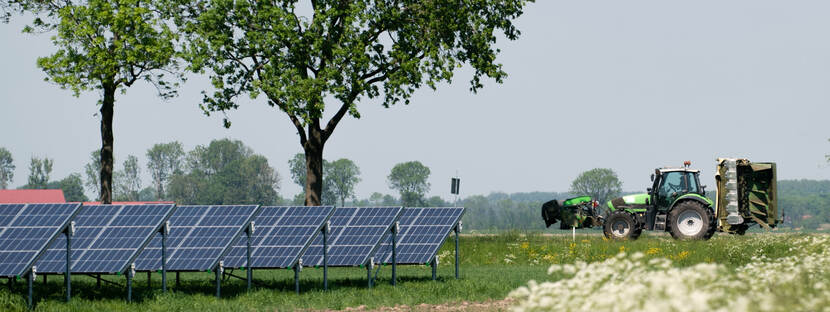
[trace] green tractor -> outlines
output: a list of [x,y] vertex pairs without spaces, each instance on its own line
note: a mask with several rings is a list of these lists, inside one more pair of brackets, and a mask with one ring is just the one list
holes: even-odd
[[690,162],[686,162],[682,168],[658,168],[651,177],[653,184],[645,194],[635,194],[613,199],[607,203],[609,213],[603,225],[603,231],[606,238],[619,239],[635,239],[639,237],[643,230],[668,231],[675,239],[709,239],[715,231],[717,226],[713,202],[705,196],[705,186],[700,185],[699,176],[699,170],[689,169]]
[[[564,205],[570,201],[549,201],[542,206],[542,216],[548,227],[561,219],[560,229],[600,227],[608,239],[637,239],[644,230],[669,232],[675,239],[709,239],[717,231],[743,235],[753,223],[769,230],[780,222],[777,209],[776,171],[775,163],[753,163],[745,159],[719,158],[716,176],[716,203],[706,197],[705,186],[700,184],[699,170],[691,169],[688,161],[680,168],[657,168],[651,177],[652,183],[645,194],[633,194],[613,199],[607,203],[608,211],[605,215],[599,214],[596,207]],[[576,218],[569,218],[569,211],[576,211]]]

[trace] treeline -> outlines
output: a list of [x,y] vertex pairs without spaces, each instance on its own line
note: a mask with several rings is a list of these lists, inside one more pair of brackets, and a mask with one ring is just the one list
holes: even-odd
[[797,229],[814,230],[820,229],[825,230],[830,230],[830,181],[826,180],[784,180],[778,182],[779,206],[785,216],[784,222],[784,226],[790,226]]

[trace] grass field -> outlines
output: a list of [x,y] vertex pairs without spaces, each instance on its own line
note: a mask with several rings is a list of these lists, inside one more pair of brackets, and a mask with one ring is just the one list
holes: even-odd
[[[365,268],[332,268],[329,272],[330,291],[322,291],[322,269],[306,268],[301,273],[301,295],[293,293],[293,272],[288,270],[254,271],[255,289],[247,293],[244,281],[232,278],[223,282],[222,299],[214,298],[213,274],[207,273],[183,273],[181,287],[163,295],[160,289],[160,274],[152,274],[152,285],[148,288],[146,274],[137,274],[134,285],[134,303],[125,303],[124,276],[104,277],[121,285],[106,284],[98,289],[93,278],[73,274],[73,295],[71,303],[64,303],[63,276],[50,276],[46,285],[39,276],[35,286],[36,311],[102,311],[125,310],[148,311],[243,311],[317,309],[340,309],[364,305],[368,308],[402,305],[433,304],[502,299],[512,293],[518,307],[529,310],[540,309],[582,310],[589,307],[581,298],[607,298],[608,291],[634,296],[627,291],[612,288],[637,289],[657,299],[660,292],[681,291],[670,285],[654,290],[661,281],[643,278],[647,276],[661,276],[666,279],[682,277],[706,269],[717,275],[715,280],[695,277],[689,287],[754,291],[767,296],[775,291],[769,287],[801,283],[810,287],[791,291],[789,295],[817,296],[826,294],[830,279],[826,268],[815,267],[830,260],[827,236],[789,234],[785,235],[763,234],[742,237],[721,235],[709,241],[676,241],[665,235],[644,236],[637,241],[623,242],[608,241],[597,235],[578,235],[575,242],[568,236],[545,236],[534,234],[507,233],[493,236],[466,236],[461,238],[461,280],[453,277],[453,245],[449,241],[439,253],[439,281],[432,281],[430,268],[426,266],[400,266],[398,287],[390,286],[391,266],[380,267],[375,288],[367,289]],[[25,311],[25,281],[21,280],[8,287],[0,287],[0,311]],[[747,283],[747,274],[757,274],[759,270],[771,276],[758,277],[764,287],[743,289],[738,283]],[[825,262],[806,263],[808,255],[825,255]],[[788,302],[784,305],[768,304],[772,311],[798,302]],[[748,300],[747,304],[755,304],[763,310],[765,302]],[[614,310],[613,306],[594,306],[600,310]],[[721,279],[731,282],[721,286],[713,286]],[[172,288],[174,274],[170,273],[168,283]],[[562,305],[566,301],[581,305]],[[800,307],[818,307],[812,303]],[[783,264],[795,261],[802,265]],[[717,302],[728,307],[730,302]],[[788,279],[778,281],[775,276]],[[632,305],[634,309],[647,307]]]

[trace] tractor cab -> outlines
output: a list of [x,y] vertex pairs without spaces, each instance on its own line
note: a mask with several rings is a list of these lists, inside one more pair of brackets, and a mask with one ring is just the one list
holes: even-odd
[[688,194],[696,194],[701,196],[705,196],[705,186],[700,186],[699,175],[700,171],[695,169],[689,169],[690,162],[686,161],[683,168],[669,168],[667,167],[655,169],[655,173],[650,177],[653,182],[652,187],[647,189],[650,200],[656,210],[663,212],[667,211],[674,204],[678,198],[682,197]]

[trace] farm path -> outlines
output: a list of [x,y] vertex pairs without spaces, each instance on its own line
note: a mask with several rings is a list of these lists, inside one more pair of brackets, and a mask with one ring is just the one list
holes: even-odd
[[[490,300],[479,302],[470,302],[466,301],[440,304],[422,304],[409,306],[407,305],[398,305],[390,307],[383,307],[370,309],[365,306],[349,307],[340,311],[359,312],[393,312],[416,311],[477,311],[508,311],[513,302],[513,299],[503,299],[501,300]],[[328,312],[333,310],[321,310]]]

